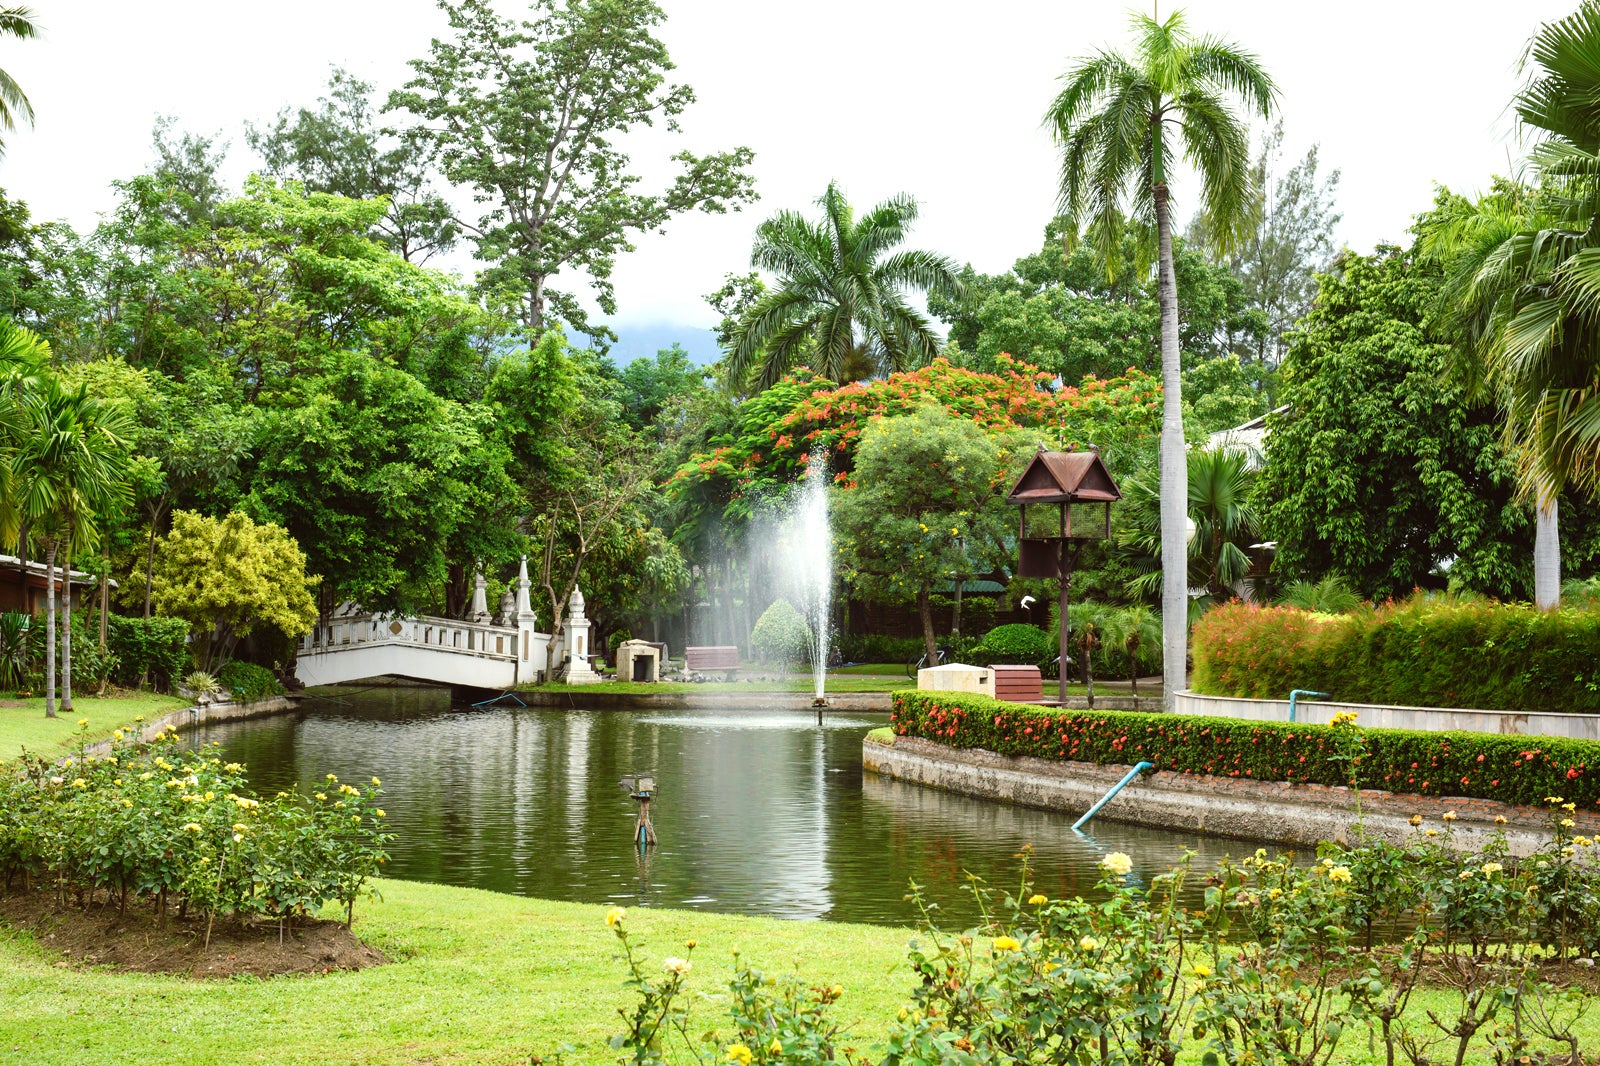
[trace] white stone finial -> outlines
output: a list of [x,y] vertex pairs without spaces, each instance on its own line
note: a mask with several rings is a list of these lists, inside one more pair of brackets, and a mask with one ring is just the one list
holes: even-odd
[[516,615],[519,620],[532,617],[533,613],[531,602],[531,582],[529,578],[527,566],[527,558],[524,554],[521,558],[516,588]]
[[487,621],[489,617],[486,594],[486,578],[480,569],[475,576],[473,593],[468,613],[469,620],[483,622]]
[[575,586],[569,600],[569,605],[570,611],[573,617],[583,617],[585,606],[585,600],[580,588]]

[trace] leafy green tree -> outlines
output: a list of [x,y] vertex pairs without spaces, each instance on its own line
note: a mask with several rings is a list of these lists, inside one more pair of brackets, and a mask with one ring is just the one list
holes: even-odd
[[1154,227],[1158,267],[1164,414],[1161,444],[1161,541],[1166,565],[1163,588],[1165,694],[1169,701],[1183,688],[1186,672],[1187,568],[1176,563],[1185,551],[1186,474],[1179,338],[1179,301],[1174,262],[1169,173],[1180,156],[1199,174],[1201,211],[1220,244],[1229,245],[1247,223],[1251,192],[1247,130],[1228,104],[1231,96],[1265,119],[1275,106],[1276,87],[1254,56],[1231,43],[1210,36],[1192,37],[1180,10],[1162,22],[1141,13],[1133,16],[1137,51],[1131,58],[1107,50],[1080,60],[1064,77],[1065,85],[1045,116],[1062,149],[1061,198],[1071,234],[1081,222],[1102,259],[1115,264],[1129,216],[1139,228]]
[[[1302,323],[1282,367],[1281,399],[1289,410],[1270,419],[1257,501],[1262,511],[1263,536],[1278,543],[1272,570],[1281,580],[1316,579],[1332,571],[1344,575],[1364,598],[1379,600],[1445,581],[1459,587],[1513,599],[1526,595],[1530,573],[1530,516],[1515,503],[1515,465],[1500,443],[1494,410],[1471,402],[1466,388],[1447,373],[1456,350],[1431,338],[1442,278],[1438,267],[1391,246],[1370,256],[1342,255],[1335,271],[1322,277],[1315,307]],[[1582,520],[1575,505],[1570,516],[1576,552],[1587,555],[1575,528]]]
[[1192,410],[1197,427],[1209,433],[1238,426],[1268,412],[1276,388],[1277,374],[1256,361],[1246,366],[1237,355],[1226,355],[1194,364],[1183,373],[1183,385],[1186,402]]
[[[34,118],[33,108],[22,89],[8,73],[0,69],[0,126],[7,132],[14,132],[19,118],[31,126]],[[24,40],[36,37],[39,29],[32,11],[23,5],[0,8],[0,35]],[[4,156],[4,142],[0,139],[0,156]]]
[[378,128],[372,104],[373,86],[337,67],[331,75],[326,96],[318,98],[316,109],[282,110],[270,126],[247,127],[247,142],[264,160],[267,172],[282,180],[298,180],[310,192],[324,192],[359,200],[385,199],[386,208],[373,230],[388,248],[409,262],[420,264],[453,247],[461,231],[446,200],[432,186],[432,161],[425,137],[413,130],[403,135]]
[[751,632],[750,645],[763,663],[774,660],[780,663],[805,661],[811,646],[812,634],[806,620],[787,598],[779,597],[770,604],[757,621]]
[[661,122],[671,132],[695,95],[688,86],[666,81],[673,64],[654,31],[666,16],[652,0],[533,0],[533,20],[516,21],[498,16],[490,0],[440,0],[455,35],[432,40],[429,55],[410,62],[416,76],[389,98],[388,109],[406,109],[422,121],[415,134],[436,156],[446,178],[469,189],[489,209],[475,222],[457,219],[488,266],[481,279],[486,288],[515,300],[523,326],[537,335],[561,321],[599,338],[608,331],[591,325],[575,294],[550,287],[555,274],[586,275],[602,312],[616,312],[610,273],[636,234],[661,231],[674,216],[694,209],[717,214],[754,199],[749,148],[698,156],[684,150],[671,157],[682,169],[666,191],[650,194],[635,191],[640,179],[620,143],[629,132]]
[[475,482],[496,476],[493,465],[479,462],[488,414],[435,396],[405,371],[354,354],[342,356],[325,374],[310,380],[295,402],[264,410],[243,476],[248,489],[240,508],[261,520],[283,525],[304,551],[314,572],[321,574],[324,609],[348,598],[370,609],[422,607],[427,588],[441,587],[448,564],[446,545],[460,525],[481,520],[472,505]]
[[930,405],[905,416],[875,420],[865,431],[857,451],[853,487],[836,492],[833,514],[841,561],[849,583],[888,602],[915,602],[920,617],[928,662],[936,662],[937,644],[932,611],[932,593],[970,565],[999,564],[1012,517],[1002,501],[1010,456],[1001,442],[971,423]]
[[238,511],[219,519],[180,510],[173,515],[172,529],[158,543],[153,597],[159,614],[188,621],[199,648],[195,659],[200,669],[210,674],[230,657],[237,641],[262,625],[274,627],[291,639],[310,631],[318,616],[313,591],[320,579],[306,573],[306,558],[292,536],[280,525],[256,522]]
[[[1316,292],[1316,274],[1326,269],[1334,254],[1333,231],[1342,217],[1334,205],[1340,174],[1337,169],[1319,178],[1319,148],[1314,144],[1296,164],[1279,174],[1284,129],[1280,121],[1264,137],[1253,167],[1251,224],[1219,262],[1241,282],[1243,306],[1252,312],[1246,332],[1229,331],[1223,340],[1228,350],[1246,353],[1265,366],[1277,366],[1287,349],[1287,333],[1309,311]],[[1215,247],[1204,215],[1198,215],[1187,232],[1193,247]]]
[[658,350],[654,359],[640,357],[630,363],[617,374],[626,418],[631,428],[660,440],[674,428],[667,422],[695,393],[704,391],[708,384],[706,370],[692,363],[687,352],[675,342],[670,348]]
[[906,370],[933,359],[940,345],[928,319],[907,301],[907,288],[955,296],[961,288],[951,260],[922,250],[890,251],[904,241],[918,211],[915,200],[902,194],[877,205],[859,218],[835,182],[817,201],[823,212],[822,220],[813,223],[798,212],[783,211],[759,225],[751,263],[778,276],[776,285],[759,296],[735,329],[726,364],[730,382],[741,383],[753,375],[760,388],[769,388],[794,368],[803,352],[821,375],[838,380],[852,380]]

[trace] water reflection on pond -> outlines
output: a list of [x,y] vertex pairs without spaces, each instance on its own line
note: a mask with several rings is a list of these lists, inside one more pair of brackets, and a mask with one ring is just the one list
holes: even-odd
[[[1055,896],[1093,892],[1099,857],[1115,849],[1132,855],[1138,877],[1160,872],[1192,846],[1202,862],[1252,849],[1244,843],[1096,821],[1092,837],[1072,832],[1070,816],[997,804],[866,775],[860,769],[860,738],[886,718],[868,714],[831,714],[820,730],[810,713],[763,710],[601,711],[453,707],[443,689],[386,687],[336,692],[339,702],[308,700],[301,715],[211,726],[194,732],[197,741],[222,743],[227,758],[248,764],[252,785],[263,793],[296,786],[307,793],[331,771],[344,781],[380,776],[395,841],[391,875],[561,900],[681,907],[784,917],[905,924],[917,917],[905,894],[909,880],[924,885],[952,924],[972,920],[975,908],[962,886],[969,871],[998,884],[1014,884],[1019,848],[1032,843],[1038,889]],[[661,844],[642,856],[631,840],[635,806],[617,782],[624,773],[654,770],[660,794],[651,811]]]

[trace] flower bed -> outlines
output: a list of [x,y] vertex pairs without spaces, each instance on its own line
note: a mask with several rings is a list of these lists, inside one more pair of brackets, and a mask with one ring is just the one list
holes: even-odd
[[183,913],[279,919],[313,916],[326,903],[338,901],[349,921],[362,887],[386,859],[378,779],[362,785],[341,784],[330,774],[313,798],[286,792],[261,800],[247,790],[243,766],[183,748],[170,730],[154,743],[125,742],[120,731],[110,755],[80,754],[57,762],[34,756],[0,763],[0,873],[6,884],[54,883],[60,904],[70,897],[86,907],[98,899],[120,909],[143,898],[154,902],[158,914],[173,904]]
[[1334,725],[1277,723],[1155,713],[1070,711],[1007,703],[984,696],[947,692],[904,691],[895,694],[891,723],[896,735],[914,736],[957,748],[981,748],[1005,755],[1120,765],[1149,761],[1160,771],[1339,786],[1352,783],[1399,793],[1476,797],[1518,804],[1540,804],[1558,794],[1587,808],[1600,807],[1600,743],[1560,738],[1362,728],[1350,722]]

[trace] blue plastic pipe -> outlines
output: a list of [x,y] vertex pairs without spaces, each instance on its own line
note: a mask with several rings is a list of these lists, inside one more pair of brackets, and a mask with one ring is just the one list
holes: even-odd
[[1289,699],[1289,722],[1297,722],[1297,700],[1299,696],[1318,697],[1328,697],[1329,693],[1310,690],[1295,689],[1291,691]]
[[1153,768],[1153,764],[1147,761],[1140,761],[1113,787],[1097,802],[1072,826],[1072,830],[1078,830],[1092,819],[1096,813],[1142,772]]

